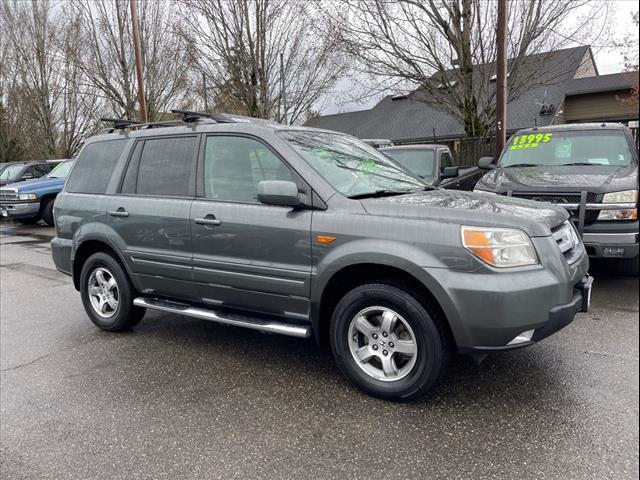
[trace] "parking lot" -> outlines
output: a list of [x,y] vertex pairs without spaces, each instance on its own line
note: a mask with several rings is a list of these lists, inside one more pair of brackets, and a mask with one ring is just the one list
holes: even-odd
[[5,222],[0,228],[1,244],[1,478],[110,478],[448,478],[638,478],[638,280],[617,276],[604,265],[593,265],[592,272],[596,279],[592,309],[563,331],[533,347],[487,358],[480,367],[465,357],[456,358],[446,382],[430,396],[416,403],[396,404],[371,398],[351,388],[341,377],[328,351],[319,350],[312,341],[269,335],[172,315],[150,312],[134,330],[121,335],[99,331],[87,319],[71,280],[55,270],[48,249],[53,230],[44,226],[20,227]]

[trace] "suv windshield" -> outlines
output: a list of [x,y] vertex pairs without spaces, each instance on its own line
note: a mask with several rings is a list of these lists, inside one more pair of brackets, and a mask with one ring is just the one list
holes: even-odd
[[278,133],[328,182],[339,192],[351,198],[382,194],[401,194],[425,189],[428,185],[388,157],[362,142],[346,135],[303,130],[301,131],[282,131]]
[[504,168],[520,166],[546,166],[591,165],[629,166],[632,158],[632,154],[623,131],[609,130],[577,130],[575,131],[555,131],[549,132],[541,131],[533,133],[517,134],[511,139],[499,161],[498,166]]
[[390,149],[381,151],[415,174],[421,177],[435,177],[435,151],[430,149]]
[[66,178],[69,174],[70,170],[74,163],[74,161],[68,161],[61,163],[54,168],[46,177],[49,178]]
[[0,180],[6,180],[14,178],[22,169],[24,166],[23,164],[20,164],[16,165],[11,165],[7,166],[2,170],[1,171],[0,176]]

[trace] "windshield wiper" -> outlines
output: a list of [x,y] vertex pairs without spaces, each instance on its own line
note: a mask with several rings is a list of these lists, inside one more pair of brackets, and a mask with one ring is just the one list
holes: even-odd
[[568,163],[557,165],[560,166],[584,166],[601,165],[605,165],[600,163],[582,162],[576,162],[574,163]]
[[373,192],[369,192],[348,196],[348,198],[353,199],[376,198],[384,197],[389,196],[404,195],[413,192],[411,191],[400,191],[384,190],[380,189],[382,190],[377,190]]
[[507,165],[501,168],[505,168],[524,167],[536,167],[543,166],[539,164],[523,163],[518,163],[520,164]]

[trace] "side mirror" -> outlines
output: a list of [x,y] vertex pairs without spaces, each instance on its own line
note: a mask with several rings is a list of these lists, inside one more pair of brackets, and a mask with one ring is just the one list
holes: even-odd
[[21,179],[24,180],[29,180],[34,178],[32,173],[27,173],[23,175],[22,175]]
[[257,190],[258,192],[258,199],[262,204],[281,206],[295,207],[300,205],[300,201],[297,184],[290,181],[274,181],[270,180],[259,182]]
[[448,166],[450,167],[446,167],[442,170],[441,177],[441,178],[445,179],[446,178],[451,178],[458,177],[459,175],[459,167],[455,166]]
[[494,161],[495,163],[495,158],[493,157],[481,157],[478,162],[478,165],[480,169],[490,170],[495,168]]

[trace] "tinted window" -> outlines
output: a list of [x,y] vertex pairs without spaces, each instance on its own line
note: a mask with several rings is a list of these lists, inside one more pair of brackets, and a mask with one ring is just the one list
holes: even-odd
[[293,177],[285,164],[265,146],[256,140],[240,137],[212,136],[207,139],[204,169],[204,190],[206,198],[238,202],[257,202],[257,187],[259,182],[265,180],[280,180],[293,181]]
[[434,150],[428,149],[398,149],[396,150],[385,150],[384,153],[391,157],[397,162],[415,174],[421,177],[430,177],[435,176],[434,168],[435,158]]
[[441,169],[444,170],[444,168],[454,166],[453,163],[450,153],[445,151],[441,155]]
[[198,144],[198,137],[173,137],[145,140],[137,172],[136,194],[143,195],[189,196]]
[[[84,148],[77,159],[74,167],[67,181],[66,189],[68,192],[81,193],[104,194],[119,159],[128,141],[125,139],[91,143]],[[60,167],[57,167],[52,172],[53,175]]]
[[40,177],[50,172],[50,168],[48,164],[40,164],[35,166],[35,171],[36,177]]

